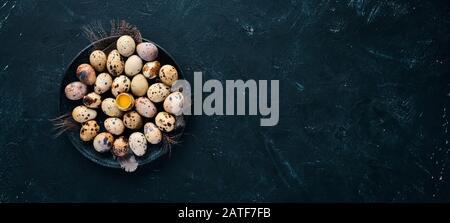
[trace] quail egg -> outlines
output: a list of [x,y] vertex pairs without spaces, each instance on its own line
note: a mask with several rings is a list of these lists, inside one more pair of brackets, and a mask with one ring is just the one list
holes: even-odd
[[134,40],[131,36],[127,35],[122,35],[117,41],[116,47],[118,51],[122,56],[127,57],[131,56],[135,51],[136,45]]
[[83,97],[83,103],[86,107],[91,108],[98,108],[101,104],[101,96],[98,94],[94,92],[92,92]]
[[147,141],[143,133],[139,132],[134,132],[129,136],[129,140],[128,140],[131,151],[137,156],[142,156],[146,153],[147,147]]
[[160,130],[154,123],[150,122],[149,122],[144,125],[144,134],[147,141],[152,144],[157,144],[161,142],[162,138],[162,134]]
[[155,105],[151,102],[151,100],[145,97],[139,97],[135,102],[136,111],[142,116],[146,118],[151,118],[155,116],[156,115],[157,109]]
[[97,113],[95,110],[88,108],[85,106],[84,105],[80,105],[80,106],[75,107],[72,112],[72,116],[75,121],[81,123],[83,123],[87,121],[95,119],[97,115]]
[[103,51],[99,50],[94,50],[90,55],[89,60],[91,65],[97,72],[101,72],[104,71],[106,65],[107,57],[105,53]]
[[133,76],[137,74],[141,71],[143,64],[143,63],[140,57],[136,55],[132,55],[126,60],[125,65],[125,74],[128,76]]
[[80,131],[80,139],[85,142],[90,141],[97,135],[100,130],[100,128],[96,121],[95,120],[91,120],[82,124]]
[[134,76],[131,82],[131,90],[134,95],[139,96],[144,96],[147,92],[149,86],[146,78],[141,74],[137,74],[139,75]]
[[92,67],[91,65],[84,63],[86,64],[82,64],[77,67],[76,74],[77,78],[83,83],[87,85],[92,85],[95,83],[96,79],[96,75],[95,71]]
[[77,81],[78,82],[73,82],[69,84],[65,87],[65,94],[68,99],[73,100],[78,100],[82,98],[87,92],[87,87],[84,83]]
[[96,81],[94,85],[94,91],[98,94],[102,94],[108,91],[111,87],[113,81],[111,76],[107,73],[102,73],[98,75]]
[[117,107],[115,99],[111,98],[107,98],[102,101],[101,106],[102,111],[108,116],[113,117],[119,117],[123,115],[123,112]]
[[116,135],[120,135],[124,132],[125,128],[125,127],[121,119],[117,118],[107,118],[104,122],[104,126],[107,131],[112,134]]
[[120,93],[124,92],[128,92],[130,88],[131,83],[130,79],[126,76],[125,75],[121,75],[121,76],[115,78],[112,84],[112,88],[111,91],[114,96],[116,96]]
[[176,80],[178,80],[178,73],[176,69],[176,68],[171,65],[163,65],[159,71],[159,75],[161,82],[169,86],[173,86],[172,85]]
[[158,55],[158,49],[155,44],[148,42],[145,42],[138,44],[136,48],[137,53],[143,60],[148,61],[152,61],[156,59]]
[[124,62],[121,56],[117,50],[114,50],[110,52],[107,58],[107,62],[106,66],[109,73],[114,76],[118,76],[123,73],[124,67]]
[[112,147],[114,140],[114,138],[112,134],[107,132],[103,132],[95,136],[93,143],[94,149],[98,152],[102,153],[110,150]]
[[159,61],[151,61],[153,62],[148,62],[143,66],[142,71],[143,75],[147,78],[149,79],[153,79],[157,77],[159,73],[159,71],[161,67],[161,65]]
[[113,144],[112,152],[115,156],[119,157],[123,157],[129,153],[129,149],[128,140],[123,136],[121,136],[115,140]]
[[183,105],[184,97],[182,93],[180,92],[172,92],[164,101],[163,106],[165,111],[172,114],[176,116],[181,115],[183,110]]
[[135,111],[130,111],[125,114],[123,118],[123,123],[125,126],[126,127],[130,129],[138,129],[142,127],[143,123],[142,117]]
[[167,132],[171,132],[175,127],[175,123],[176,121],[174,117],[170,114],[166,112],[160,112],[156,115],[155,120],[156,126],[162,131]]
[[151,101],[156,103],[164,101],[166,97],[170,94],[170,87],[162,83],[157,83],[153,84],[149,87],[147,92],[147,96]]

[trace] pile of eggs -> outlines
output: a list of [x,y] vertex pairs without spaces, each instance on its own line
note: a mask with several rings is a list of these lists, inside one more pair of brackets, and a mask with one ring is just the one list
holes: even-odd
[[[65,88],[65,95],[70,100],[83,102],[72,110],[72,116],[75,121],[81,124],[79,135],[81,140],[85,142],[92,142],[94,149],[101,154],[110,151],[115,157],[125,157],[129,155],[141,156],[146,155],[148,144],[160,144],[164,134],[175,130],[177,117],[181,115],[183,104],[183,95],[179,92],[170,90],[172,86],[179,77],[177,69],[169,64],[162,65],[158,60],[158,49],[152,42],[144,42],[136,44],[131,36],[125,35],[117,39],[116,48],[107,55],[102,50],[94,50],[89,57],[89,63],[84,63],[78,66],[75,74],[79,81],[69,83]],[[99,111],[104,113],[107,118],[103,122],[103,129],[96,120]],[[124,133],[126,129],[130,129],[132,133],[127,136]],[[158,111],[157,107],[161,107],[165,111]]]

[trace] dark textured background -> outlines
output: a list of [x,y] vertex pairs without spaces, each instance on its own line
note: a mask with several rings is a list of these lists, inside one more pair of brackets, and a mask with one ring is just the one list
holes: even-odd
[[[361,202],[450,201],[450,188],[448,115],[450,12],[447,1],[391,1],[387,0],[301,1],[199,1],[195,0],[167,1],[49,1],[0,1],[0,202],[133,201],[163,202],[168,201],[354,201]],[[125,19],[139,27],[145,37],[155,41],[172,53],[181,66],[188,80],[192,80],[192,71],[205,71],[205,78],[228,79],[280,79],[280,123],[274,127],[259,127],[259,117],[194,116],[181,146],[176,148],[171,157],[130,174],[98,166],[85,158],[73,148],[66,137],[52,138],[50,118],[58,115],[59,86],[65,68],[73,57],[90,42],[81,35],[80,27],[95,20],[109,21],[114,18]]]

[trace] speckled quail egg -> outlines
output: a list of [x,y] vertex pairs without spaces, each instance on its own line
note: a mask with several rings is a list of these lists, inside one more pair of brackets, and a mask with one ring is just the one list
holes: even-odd
[[135,107],[137,112],[142,116],[147,118],[151,118],[155,116],[157,111],[157,109],[155,105],[151,102],[151,100],[145,97],[139,97],[139,98],[135,100]]
[[111,87],[113,81],[111,76],[107,73],[102,73],[98,75],[96,81],[94,85],[94,91],[98,94],[102,94],[108,91]]
[[159,75],[161,82],[169,86],[173,86],[172,85],[176,80],[178,80],[178,73],[176,69],[176,68],[171,65],[163,65],[159,71]]
[[85,142],[90,141],[96,137],[96,136],[100,130],[100,128],[96,121],[95,120],[91,120],[82,124],[80,131],[80,139]]
[[147,92],[149,86],[146,78],[141,74],[137,74],[139,75],[134,76],[131,82],[131,90],[134,95],[139,96],[144,96]]
[[146,61],[152,61],[156,59],[158,55],[158,49],[155,44],[148,42],[143,42],[139,44],[138,44],[136,48],[137,53],[139,56],[141,58]]
[[146,153],[147,147],[147,141],[143,133],[139,132],[134,132],[129,136],[129,140],[128,140],[131,151],[137,156],[142,156]]
[[101,106],[102,111],[108,116],[113,117],[121,117],[123,114],[123,112],[117,107],[116,102],[114,98],[107,98],[102,101]]
[[114,50],[110,52],[107,58],[107,62],[106,66],[109,73],[113,76],[118,76],[123,73],[124,69],[124,62],[121,56],[117,50]]
[[172,131],[175,127],[175,121],[176,123],[175,117],[170,114],[166,112],[159,112],[155,118],[155,122],[158,127],[161,131],[168,132]]
[[127,35],[122,35],[117,41],[116,47],[118,51],[122,56],[127,57],[131,56],[135,51],[136,45],[134,40],[131,36]]
[[80,105],[80,106],[75,107],[72,112],[72,116],[75,121],[81,123],[83,123],[87,121],[95,119],[97,115],[97,113],[95,110],[88,108],[85,106],[84,105]]
[[102,153],[110,150],[112,147],[114,140],[114,138],[112,134],[107,132],[102,132],[95,137],[93,143],[94,149],[98,152]]
[[124,132],[125,128],[125,127],[121,119],[113,117],[105,119],[104,124],[105,129],[110,133],[116,135],[120,135]]
[[153,62],[148,62],[143,66],[142,71],[143,75],[147,78],[152,79],[156,78],[158,76],[161,65],[159,61],[151,61]]
[[162,134],[160,130],[154,123],[150,122],[149,122],[144,125],[144,133],[145,137],[149,143],[153,144],[157,144],[161,142],[162,138]]
[[87,85],[92,85],[95,83],[96,79],[96,75],[95,71],[90,64],[82,64],[77,67],[76,74],[77,78],[83,83]]
[[101,96],[98,94],[94,92],[91,92],[83,97],[83,103],[86,107],[91,108],[98,108],[101,104]]
[[87,92],[87,86],[83,83],[78,81],[68,84],[65,88],[65,94],[68,99],[73,100],[78,100],[82,98],[83,98],[84,94],[85,96]]
[[147,92],[147,96],[151,101],[156,103],[164,101],[166,97],[170,94],[170,87],[162,83],[157,83],[153,84],[149,87]]
[[125,74],[128,76],[133,76],[137,74],[141,71],[143,64],[143,63],[140,57],[136,55],[132,55],[126,60],[125,65]]
[[180,92],[172,92],[164,101],[163,106],[165,111],[172,114],[177,116],[182,114],[183,108],[184,95]]
[[111,91],[114,96],[116,96],[121,93],[124,92],[128,92],[130,88],[131,83],[130,79],[126,76],[124,75],[120,75],[120,76],[115,78],[112,84],[112,86]]
[[135,111],[131,111],[124,114],[123,121],[124,126],[130,129],[138,129],[142,127],[143,123],[142,117]]
[[115,140],[113,144],[112,152],[115,156],[120,157],[126,156],[129,152],[129,148],[128,141],[124,136],[121,136]]
[[107,60],[107,56],[106,55],[103,51],[99,50],[94,50],[90,55],[89,60],[92,67],[98,72],[100,72],[104,71],[106,64]]

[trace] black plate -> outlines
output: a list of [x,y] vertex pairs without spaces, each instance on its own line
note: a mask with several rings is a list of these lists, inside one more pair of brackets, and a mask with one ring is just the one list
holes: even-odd
[[[99,45],[106,46],[114,43],[119,37],[114,36],[103,39],[91,44],[82,50],[72,61],[66,69],[61,85],[60,92],[60,114],[66,114],[71,113],[74,108],[79,105],[82,105],[82,100],[72,101],[66,98],[64,91],[67,84],[78,80],[75,74],[78,66],[83,63],[89,63],[89,59],[90,53],[94,50],[94,45]],[[96,152],[91,142],[84,142],[80,140],[79,133],[81,125],[78,125],[78,127],[65,132],[71,142],[78,151],[90,160],[103,166],[114,168],[120,168],[119,164],[110,152],[102,153]],[[139,165],[147,164],[166,154],[168,150],[162,148],[162,143],[155,145],[148,144],[146,155],[139,157],[135,157]],[[169,64],[173,66],[177,69],[180,79],[183,79],[183,75],[181,69],[168,52],[155,43],[154,43],[158,48],[159,52],[157,60],[160,61],[161,65]],[[101,110],[101,108],[96,109],[97,113],[96,121],[97,121],[101,128],[100,132],[106,131],[103,126],[103,122],[107,117]],[[123,135],[127,137],[133,132],[138,131],[143,132],[143,128],[133,131],[126,129]],[[168,136],[182,133],[185,128],[180,128],[168,134],[170,135]],[[109,92],[102,94],[102,100],[109,97],[116,98]],[[144,124],[149,121],[154,122],[154,119],[143,118],[144,120]],[[162,102],[157,105],[158,111],[162,111]],[[93,86],[88,86],[88,92],[93,92]],[[156,80],[148,80],[150,85],[156,82]],[[151,41],[144,39],[142,40],[146,42],[151,42]]]

